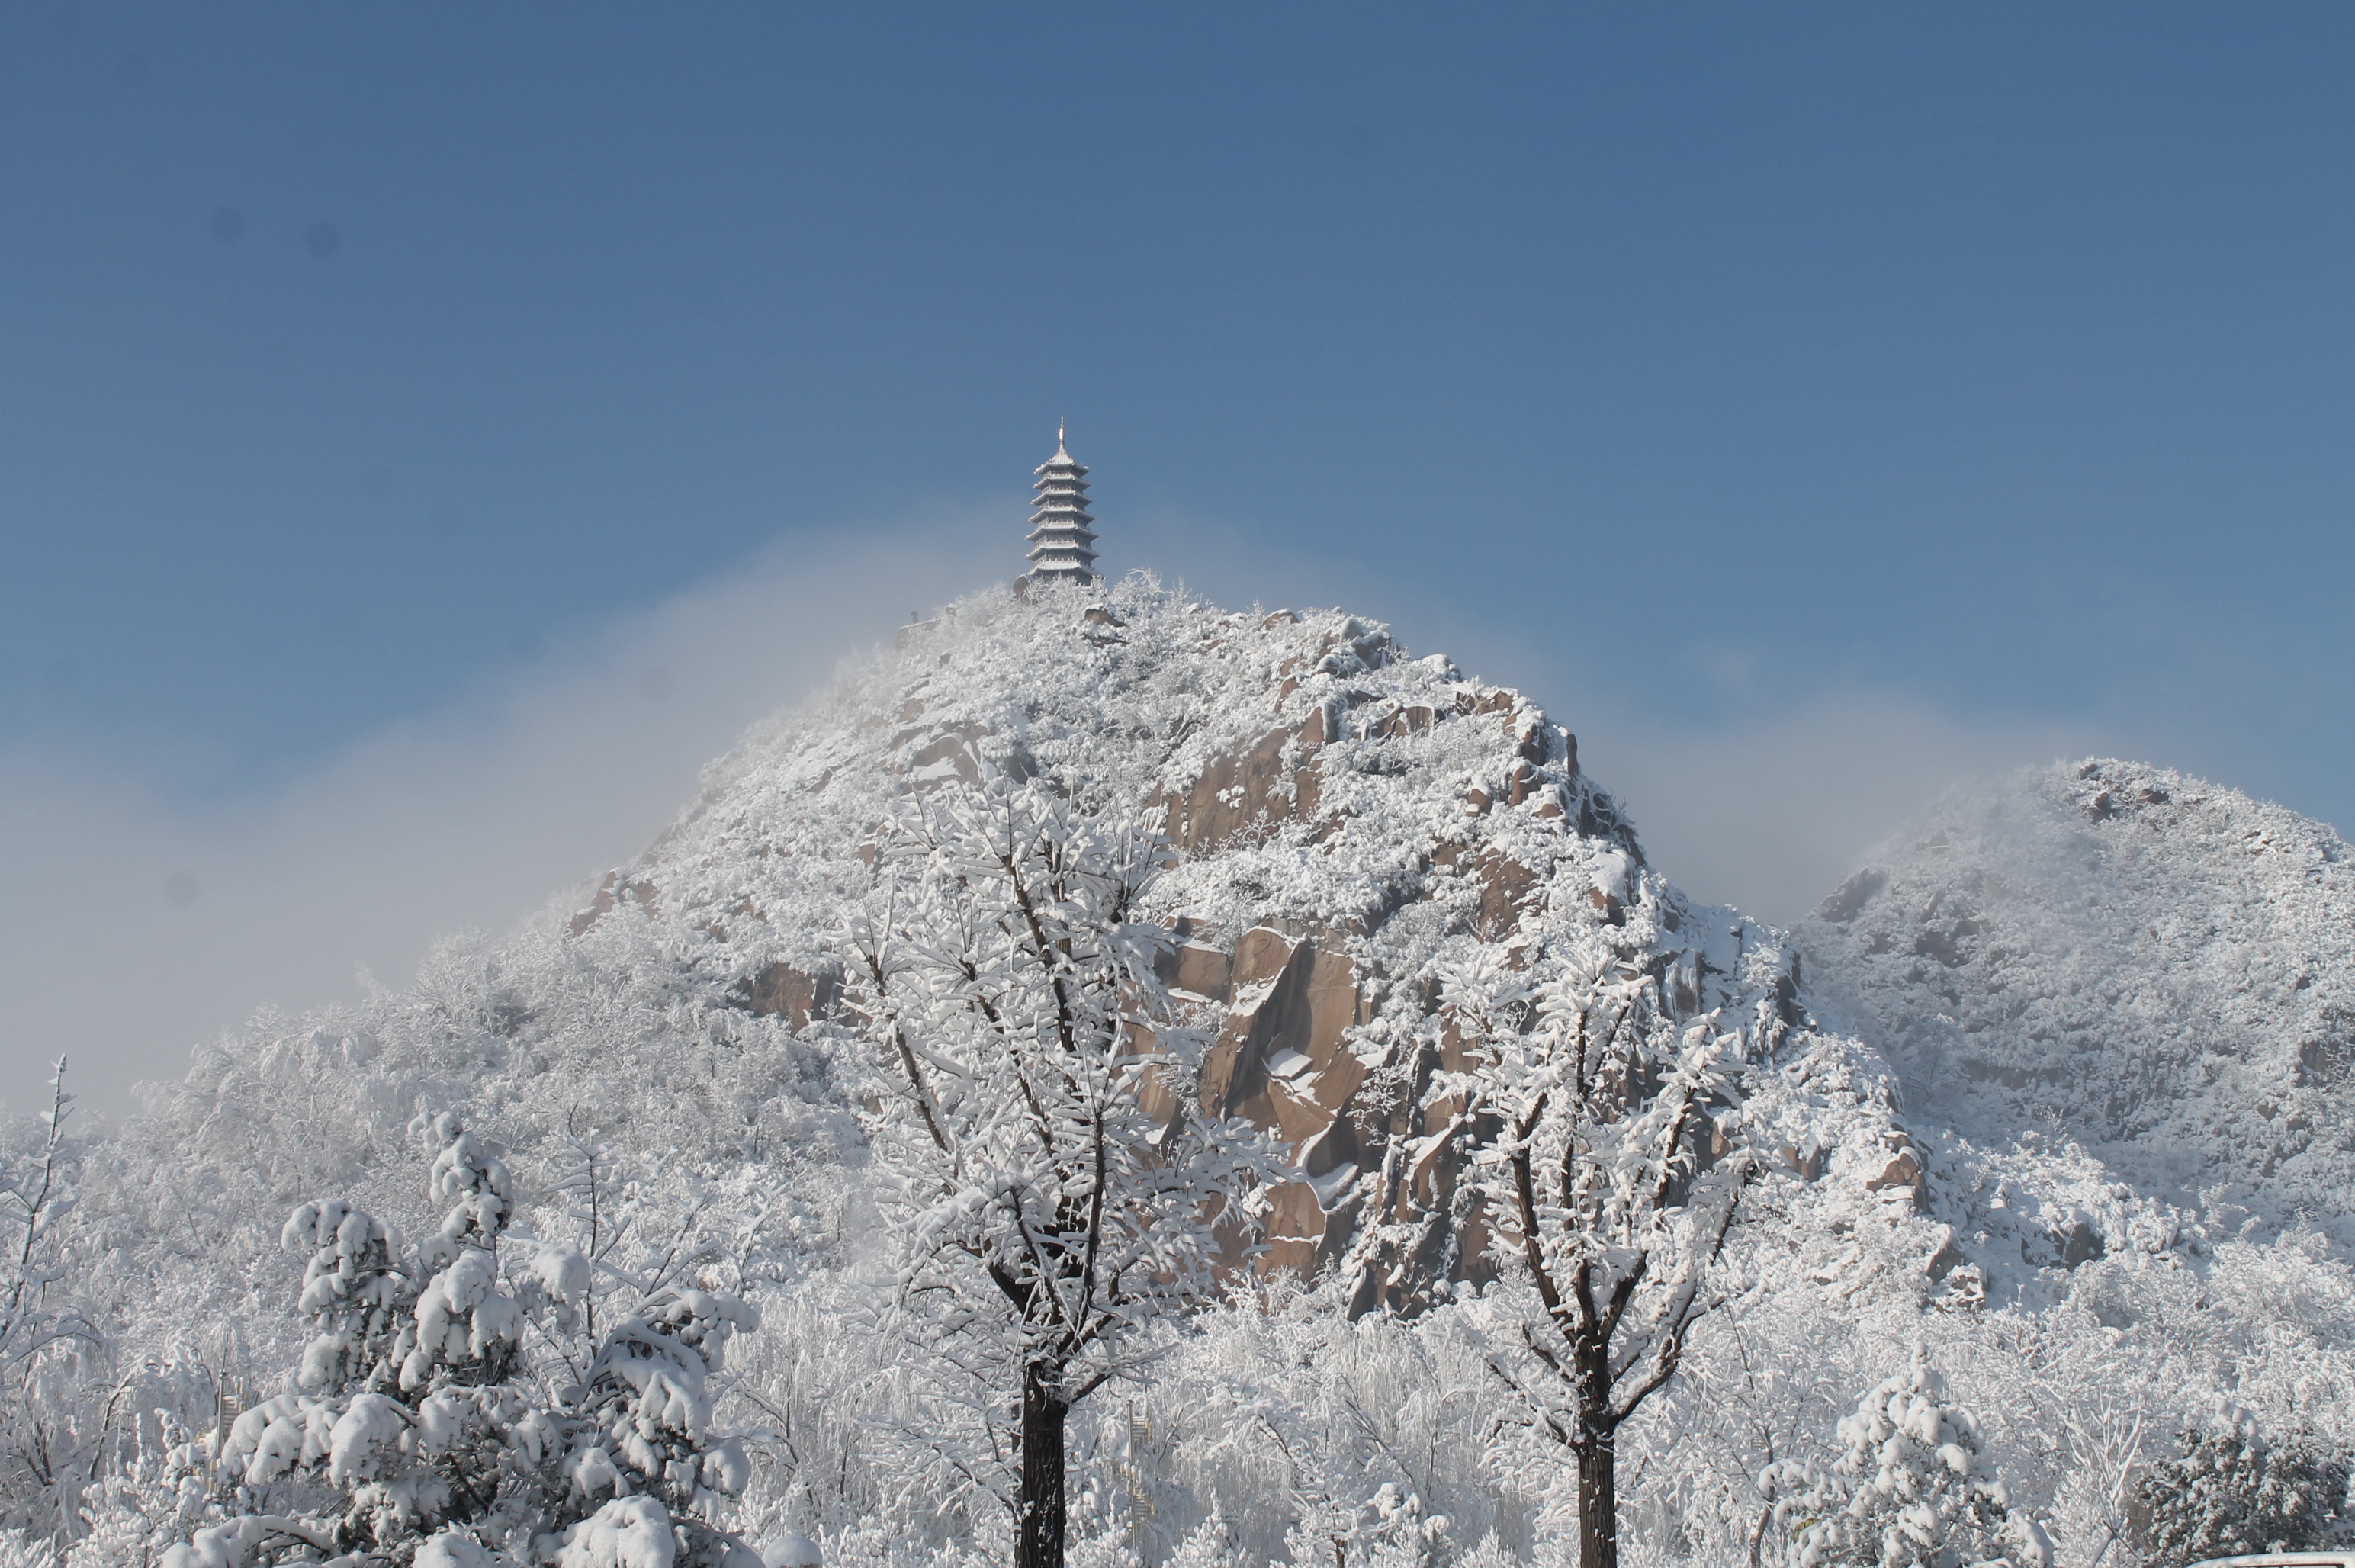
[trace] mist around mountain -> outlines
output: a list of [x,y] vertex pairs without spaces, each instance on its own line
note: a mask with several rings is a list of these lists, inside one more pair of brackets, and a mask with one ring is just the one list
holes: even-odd
[[[681,1279],[758,1307],[711,1383],[709,1420],[749,1456],[741,1497],[709,1504],[751,1543],[812,1541],[840,1564],[995,1562],[1006,1541],[1001,1463],[974,1395],[911,1329],[880,1230],[865,1127],[876,1070],[845,1000],[850,933],[895,896],[879,836],[907,803],[996,780],[1041,781],[1085,810],[1142,815],[1171,845],[1148,913],[1173,934],[1162,977],[1204,1042],[1203,1104],[1273,1132],[1295,1163],[1230,1304],[1163,1326],[1146,1371],[1078,1409],[1071,1438],[1076,1556],[1088,1563],[1563,1563],[1575,1538],[1571,1467],[1499,1372],[1531,1303],[1462,1175],[1497,1134],[1455,1115],[1447,984],[1471,959],[1539,952],[1596,998],[1641,997],[1678,1026],[1738,1040],[1709,1115],[1680,1145],[1689,1169],[1755,1161],[1681,1366],[1621,1435],[1620,1512],[1631,1563],[1798,1562],[1803,1487],[1855,1484],[1849,1423],[1911,1405],[1971,1433],[1970,1483],[2083,1568],[2153,1560],[2141,1486],[2187,1434],[2227,1429],[2285,1452],[2329,1445],[2355,1414],[2355,1289],[2345,1262],[2348,888],[2336,834],[2228,791],[2128,763],[2094,763],[1948,799],[1787,933],[1682,896],[1550,715],[1341,612],[1224,611],[1141,577],[1098,592],[979,593],[847,667],[822,698],[751,732],[649,850],[508,933],[443,943],[411,986],[303,1018],[261,1014],[121,1127],[42,1151],[42,1128],[9,1130],[12,1191],[49,1169],[75,1200],[37,1239],[47,1344],[0,1337],[16,1393],[0,1418],[0,1518],[27,1557],[142,1568],[220,1515],[223,1406],[294,1396],[304,1263],[280,1237],[298,1204],[335,1197],[428,1235],[435,1117],[458,1115],[513,1179],[521,1236],[544,1252],[598,1232],[613,1280]],[[583,1168],[604,1170],[593,1221],[581,1200]]]
[[2218,1216],[2243,1211],[2269,1232],[2310,1225],[2345,1247],[2355,1215],[2355,1140],[2347,1121],[2355,1057],[2355,881],[2346,844],[2333,829],[2224,787],[2143,764],[2094,759],[1967,788],[1941,801],[1830,896],[1799,929],[1819,994],[1838,999],[1898,1072],[1914,1117],[1979,1141],[2039,1140],[2083,1147],[2137,1191]]

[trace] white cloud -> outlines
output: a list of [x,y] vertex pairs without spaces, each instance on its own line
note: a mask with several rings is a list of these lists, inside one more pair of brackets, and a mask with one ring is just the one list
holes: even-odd
[[65,1051],[81,1104],[103,1115],[130,1109],[134,1080],[177,1078],[193,1046],[270,1001],[293,1010],[358,994],[361,967],[400,985],[436,934],[471,927],[504,929],[559,891],[634,856],[691,796],[700,766],[730,747],[749,723],[798,699],[847,651],[888,638],[895,624],[1016,567],[1003,510],[918,528],[799,537],[733,571],[485,682],[446,711],[385,730],[270,796],[187,809],[163,804],[130,768],[57,755],[0,754],[0,859],[15,874],[0,915],[0,1099],[16,1112],[37,1104],[51,1057]]
[[[0,1099],[19,1111],[37,1102],[49,1057],[68,1051],[83,1104],[104,1114],[129,1109],[133,1081],[177,1077],[190,1047],[270,1001],[291,1010],[357,995],[360,967],[401,985],[435,934],[468,928],[504,929],[556,894],[633,857],[691,796],[698,772],[755,720],[799,699],[848,650],[884,639],[905,616],[1013,572],[1018,539],[1002,506],[924,527],[801,536],[719,578],[485,682],[447,711],[389,728],[271,795],[193,809],[162,804],[132,769],[58,756],[0,755],[0,853],[16,876],[0,919],[0,1008],[9,1025],[0,1060]],[[1817,694],[1716,728],[1668,723],[1624,693],[1592,688],[1561,652],[1348,560],[1285,552],[1254,532],[1168,517],[1133,518],[1109,539],[1108,567],[1146,559],[1221,603],[1337,604],[1389,621],[1417,651],[1444,651],[1489,679],[1522,686],[1581,736],[1582,763],[1630,805],[1655,862],[1692,892],[1784,922],[1802,914],[1908,815],[1955,778],[2099,748],[2097,737],[2051,725],[1961,720],[1897,692]]]
[[2024,765],[2109,750],[2089,727],[2028,721],[1973,720],[1951,716],[1903,693],[1869,690],[1822,694],[1779,711],[1711,730],[1679,729],[1638,718],[1603,719],[1582,736],[1582,760],[1629,806],[1653,863],[1689,892],[1710,901],[1731,903],[1771,923],[1788,924],[1806,914],[1880,844],[1932,799],[1957,781],[2002,773]]

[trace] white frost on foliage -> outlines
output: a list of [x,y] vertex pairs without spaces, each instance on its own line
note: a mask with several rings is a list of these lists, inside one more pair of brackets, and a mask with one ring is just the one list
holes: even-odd
[[281,1477],[295,1468],[314,1464],[332,1452],[336,1412],[329,1402],[306,1397],[279,1396],[248,1408],[234,1422],[222,1457],[223,1467],[243,1477],[248,1485],[260,1486]]
[[530,1266],[534,1275],[551,1296],[567,1300],[579,1298],[589,1291],[593,1265],[576,1245],[558,1242],[541,1245],[532,1258]]
[[420,1544],[413,1559],[414,1568],[513,1568],[514,1561],[508,1554],[484,1545],[469,1529],[453,1529],[437,1532]]
[[655,1294],[609,1333],[585,1381],[581,1413],[596,1444],[581,1454],[573,1466],[572,1484],[576,1491],[623,1490],[626,1465],[640,1488],[666,1492],[682,1510],[741,1492],[751,1476],[741,1438],[711,1438],[711,1380],[723,1370],[725,1349],[733,1334],[759,1328],[759,1312],[748,1303],[719,1293],[680,1287]]
[[822,1568],[823,1555],[817,1545],[807,1537],[797,1532],[787,1531],[763,1546],[760,1553],[762,1568]]
[[400,1385],[405,1392],[429,1389],[438,1379],[470,1373],[496,1381],[516,1350],[524,1321],[518,1304],[500,1289],[496,1248],[515,1217],[511,1176],[506,1168],[453,1112],[413,1122],[433,1156],[427,1183],[431,1199],[449,1206],[440,1231],[420,1253],[441,1266],[418,1296],[412,1324],[396,1348]]
[[557,1560],[559,1568],[671,1568],[677,1550],[668,1514],[660,1502],[647,1496],[614,1499],[565,1531]]
[[1913,1366],[1876,1385],[1836,1429],[1843,1451],[1828,1470],[1795,1459],[1770,1466],[1758,1485],[1792,1538],[1794,1568],[1822,1568],[1838,1563],[1877,1563],[1881,1568],[1942,1568],[1960,1561],[1986,1562],[1989,1548],[2009,1545],[2021,1568],[2053,1568],[2053,1547],[2041,1526],[2026,1511],[2014,1511],[2009,1488],[1986,1461],[1979,1423],[1972,1412],[1946,1402],[1944,1381],[1917,1352]]
[[316,1553],[328,1545],[325,1533],[310,1521],[289,1517],[255,1514],[196,1531],[189,1541],[175,1544],[165,1552],[158,1568],[250,1568],[265,1548],[299,1548]]
[[315,1328],[297,1374],[298,1386],[319,1392],[332,1392],[377,1373],[414,1287],[403,1264],[405,1250],[398,1229],[338,1199],[301,1204],[281,1230],[280,1244],[288,1251],[310,1251],[298,1309]]
[[358,1395],[334,1423],[329,1449],[329,1479],[337,1487],[346,1488],[383,1475],[387,1459],[411,1426],[410,1413],[396,1401],[383,1394]]

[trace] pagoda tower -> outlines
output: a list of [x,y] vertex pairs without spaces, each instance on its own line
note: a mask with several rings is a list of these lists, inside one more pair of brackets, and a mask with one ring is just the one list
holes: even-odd
[[1035,470],[1037,496],[1029,535],[1030,581],[1093,584],[1096,581],[1093,519],[1088,509],[1086,466],[1071,459],[1066,448],[1063,428],[1059,421],[1057,451]]

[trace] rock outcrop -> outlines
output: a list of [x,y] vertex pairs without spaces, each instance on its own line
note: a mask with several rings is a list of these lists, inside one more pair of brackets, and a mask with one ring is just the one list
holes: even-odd
[[701,802],[638,864],[611,879],[582,923],[627,896],[694,936],[698,956],[743,1008],[822,1035],[839,973],[831,945],[847,912],[874,895],[873,842],[895,794],[999,769],[1018,777],[1040,773],[1093,804],[1143,813],[1167,837],[1174,861],[1156,895],[1176,940],[1162,977],[1213,1035],[1200,1087],[1209,1108],[1273,1128],[1293,1151],[1300,1177],[1276,1192],[1263,1268],[1349,1271],[1361,1305],[1414,1303],[1487,1269],[1483,1221],[1458,1195],[1462,1107],[1432,1101],[1434,1073],[1462,1067],[1461,1046],[1438,1005],[1434,956],[1453,935],[1507,943],[1529,921],[1567,919],[1606,932],[1625,974],[1648,977],[1684,1013],[1735,1005],[1800,1022],[1796,971],[1776,933],[1726,910],[1693,908],[1652,871],[1615,803],[1580,771],[1574,738],[1519,693],[1467,678],[1443,657],[1410,658],[1381,627],[1339,613],[1229,613],[1135,582],[1102,601],[1067,592],[977,598],[901,633],[896,650],[843,683],[826,706],[760,736],[713,772]]

